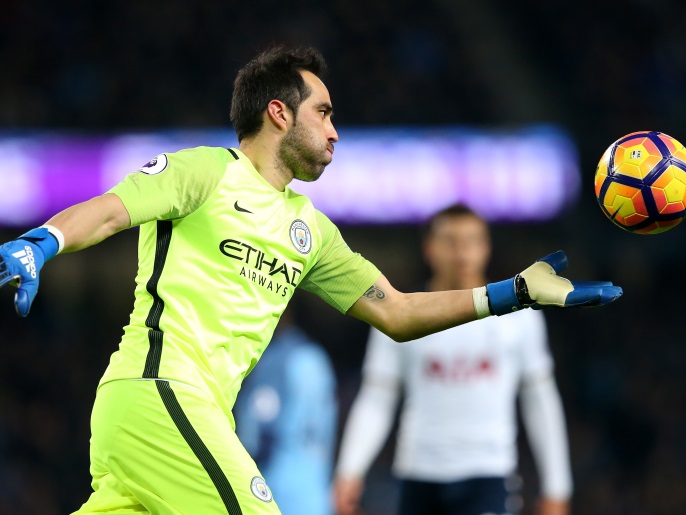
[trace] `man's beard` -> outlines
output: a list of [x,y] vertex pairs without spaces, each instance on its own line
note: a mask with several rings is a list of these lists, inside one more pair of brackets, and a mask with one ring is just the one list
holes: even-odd
[[315,148],[317,145],[311,135],[304,127],[296,122],[284,137],[277,151],[279,159],[285,168],[286,168],[292,173],[294,178],[302,181],[311,182],[316,180],[320,177],[328,163],[324,161],[322,156],[326,155],[326,147],[319,149]]

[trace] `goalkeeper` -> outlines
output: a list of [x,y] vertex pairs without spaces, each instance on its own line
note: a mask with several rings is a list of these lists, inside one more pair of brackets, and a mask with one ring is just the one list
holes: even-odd
[[38,287],[41,267],[58,253],[75,251],[95,244],[124,229],[140,225],[135,301],[129,323],[99,385],[92,414],[90,455],[93,493],[77,513],[232,514],[272,514],[280,512],[266,482],[236,436],[231,411],[242,381],[258,361],[296,287],[313,292],[335,308],[371,324],[396,340],[409,340],[487,316],[506,314],[526,307],[603,305],[621,296],[621,289],[608,283],[573,283],[556,275],[567,263],[561,251],[539,261],[514,278],[470,290],[402,294],[370,263],[348,248],[336,227],[305,198],[287,187],[292,179],[315,181],[331,161],[338,136],[331,121],[332,103],[322,79],[326,64],[317,50],[278,48],[260,54],[239,71],[234,86],[230,116],[240,142],[237,149],[203,147],[159,155],[105,194],[66,209],[41,226],[0,247],[0,285],[16,284],[15,308],[20,316],[27,316]]

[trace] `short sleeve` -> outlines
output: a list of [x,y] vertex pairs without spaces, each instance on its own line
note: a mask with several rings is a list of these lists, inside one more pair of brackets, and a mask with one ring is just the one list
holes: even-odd
[[128,175],[125,179],[107,192],[117,195],[122,201],[130,216],[132,227],[154,220],[165,220],[181,218],[191,213],[201,206],[216,188],[226,169],[227,162],[234,159],[226,149],[209,147],[198,147],[171,153],[164,153],[157,156],[137,171]]
[[317,295],[341,312],[346,313],[365,291],[377,281],[381,274],[377,268],[359,254],[352,251],[344,241],[337,227],[324,215],[317,210],[317,225],[321,235],[322,247],[316,262],[298,286],[303,289]]
[[537,310],[524,310],[516,314],[512,315],[521,326],[517,328],[517,334],[521,335],[521,353],[522,377],[524,381],[534,380],[541,376],[549,374],[553,368],[553,360],[549,350],[547,329],[545,319],[543,313]]
[[396,383],[401,382],[403,373],[402,368],[402,344],[397,343],[380,331],[372,327],[368,338],[367,347],[362,369],[364,377],[372,377]]

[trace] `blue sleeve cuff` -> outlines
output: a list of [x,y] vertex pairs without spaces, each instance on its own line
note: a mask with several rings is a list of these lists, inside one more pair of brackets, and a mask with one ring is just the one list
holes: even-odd
[[514,277],[506,280],[494,283],[491,283],[486,286],[490,306],[494,314],[499,316],[523,309],[517,297],[515,287],[515,282]]

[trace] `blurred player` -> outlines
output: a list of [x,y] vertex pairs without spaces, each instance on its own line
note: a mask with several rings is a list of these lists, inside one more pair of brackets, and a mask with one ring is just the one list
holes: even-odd
[[87,248],[129,227],[140,226],[138,260],[134,308],[121,342],[101,380],[92,413],[90,455],[93,493],[78,513],[235,514],[271,514],[280,512],[259,470],[236,436],[232,410],[242,380],[255,366],[296,286],[318,295],[335,308],[370,323],[397,340],[408,340],[494,314],[502,315],[524,307],[550,305],[565,307],[605,304],[621,296],[621,289],[608,283],[576,284],[556,275],[567,263],[561,251],[546,257],[511,279],[469,290],[408,294],[398,293],[372,264],[348,248],[336,227],[305,198],[286,187],[292,179],[315,181],[331,161],[338,136],[331,121],[332,103],[321,78],[326,64],[317,50],[273,48],[256,57],[237,73],[230,115],[239,140],[239,148],[201,147],[159,155],[105,194],[68,208],[41,226],[0,247],[0,284],[16,284],[15,310],[25,317],[37,292],[40,269],[55,254]]
[[333,368],[325,351],[295,325],[290,307],[282,315],[274,336],[256,368],[243,383],[234,411],[238,436],[266,479],[284,514],[299,515],[330,515],[333,510],[330,493],[337,420],[336,382]]
[[[375,329],[371,331],[363,371],[363,384],[351,410],[342,441],[336,479],[335,496],[339,515],[355,514],[363,489],[364,477],[390,431],[401,389],[405,393],[394,465],[395,474],[401,478],[400,514],[471,515],[513,513],[513,503],[508,501],[507,480],[516,470],[516,398],[519,391],[525,425],[538,467],[541,484],[540,515],[563,515],[568,513],[571,479],[563,411],[552,373],[553,365],[547,346],[545,323],[541,312],[528,310],[503,318],[492,318],[440,332],[409,343],[397,344]],[[430,221],[423,252],[432,274],[426,286],[428,291],[469,288],[483,283],[491,249],[488,227],[484,221],[466,207],[452,206],[437,213]]]

